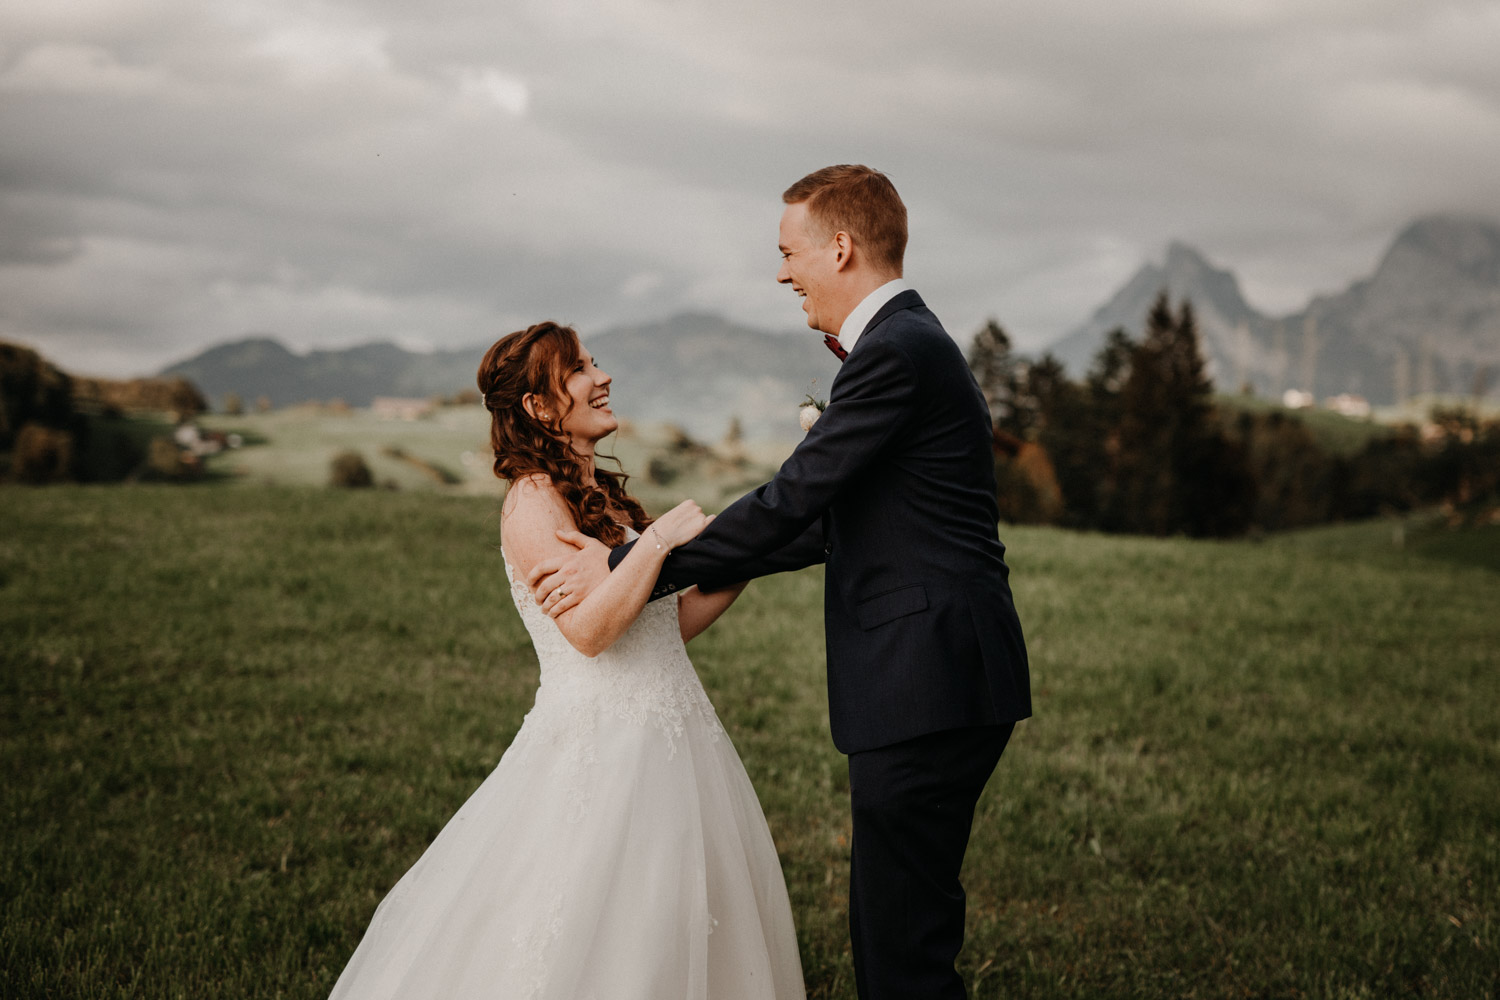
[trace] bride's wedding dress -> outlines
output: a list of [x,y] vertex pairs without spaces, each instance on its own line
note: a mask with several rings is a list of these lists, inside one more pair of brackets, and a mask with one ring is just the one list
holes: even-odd
[[800,1000],[805,996],[792,917],[779,861],[755,792],[692,667],[680,637],[675,599],[653,601],[615,644],[593,660],[574,650],[506,564],[513,597],[535,646],[542,670],[535,705],[498,765],[378,907],[365,936],[333,990],[332,998],[479,1000]]

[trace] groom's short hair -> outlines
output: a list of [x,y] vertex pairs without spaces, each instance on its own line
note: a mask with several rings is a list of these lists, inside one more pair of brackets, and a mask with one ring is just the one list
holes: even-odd
[[884,174],[863,165],[842,164],[823,168],[807,175],[783,192],[783,202],[788,205],[806,202],[809,219],[829,238],[838,231],[846,231],[880,269],[901,272],[908,235],[906,209],[893,184]]

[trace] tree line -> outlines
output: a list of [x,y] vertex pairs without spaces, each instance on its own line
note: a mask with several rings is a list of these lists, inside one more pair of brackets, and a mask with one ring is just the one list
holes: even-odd
[[999,503],[1005,520],[1125,533],[1223,537],[1443,506],[1455,520],[1489,517],[1500,504],[1500,423],[1462,408],[1436,409],[1427,424],[1383,428],[1352,454],[1331,452],[1292,412],[1227,406],[1216,399],[1204,366],[1194,309],[1185,299],[1175,309],[1164,291],[1151,306],[1139,341],[1120,328],[1110,334],[1080,382],[1069,378],[1061,362],[1048,353],[1035,361],[1017,355],[1001,325],[992,320],[974,336],[967,358],[988,404],[993,422]]
[[181,377],[112,380],[73,377],[23,345],[0,342],[0,481],[39,483],[66,481],[107,482],[130,478],[176,478],[181,474],[181,452],[159,425],[128,420],[130,413],[151,412],[187,418],[207,410],[207,402],[193,385]]

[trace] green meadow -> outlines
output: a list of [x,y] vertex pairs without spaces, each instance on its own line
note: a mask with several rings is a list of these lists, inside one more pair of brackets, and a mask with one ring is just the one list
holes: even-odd
[[[207,466],[210,476],[221,482],[252,486],[288,485],[328,486],[331,459],[342,451],[355,450],[366,461],[376,484],[393,489],[494,496],[497,487],[488,440],[488,415],[480,406],[442,406],[418,420],[383,419],[366,409],[330,409],[316,404],[237,416],[206,415],[198,421],[205,428],[240,434],[248,446],[211,457]],[[601,455],[615,456],[630,475],[629,490],[654,509],[665,509],[688,496],[715,510],[771,477],[796,442],[760,441],[714,447],[694,442],[663,425],[625,423],[599,446]]]
[[[269,485],[245,474],[230,485],[0,488],[0,996],[7,998],[323,998],[380,899],[498,760],[530,707],[538,668],[504,582],[495,496]],[[981,802],[966,867],[970,923],[961,965],[975,997],[1491,997],[1500,986],[1500,525],[1455,533],[1417,517],[1227,543],[1083,535],[1050,529],[1006,528],[1014,588],[1032,652],[1036,717],[1022,724]],[[810,996],[855,997],[845,926],[849,827],[845,763],[828,741],[818,569],[761,581],[690,651],[761,796],[790,887]]]

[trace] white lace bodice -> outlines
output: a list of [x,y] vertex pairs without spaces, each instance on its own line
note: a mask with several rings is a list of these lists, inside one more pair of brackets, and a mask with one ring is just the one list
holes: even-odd
[[687,719],[692,715],[708,726],[716,740],[722,728],[689,658],[680,634],[676,597],[649,602],[625,633],[597,657],[587,657],[568,642],[556,624],[536,603],[524,579],[518,579],[507,559],[505,568],[513,599],[535,647],[540,665],[540,681],[535,704],[516,740],[546,737],[550,742],[571,744],[576,750],[588,746],[588,734],[601,716],[653,727],[664,735],[668,756],[674,756]]

